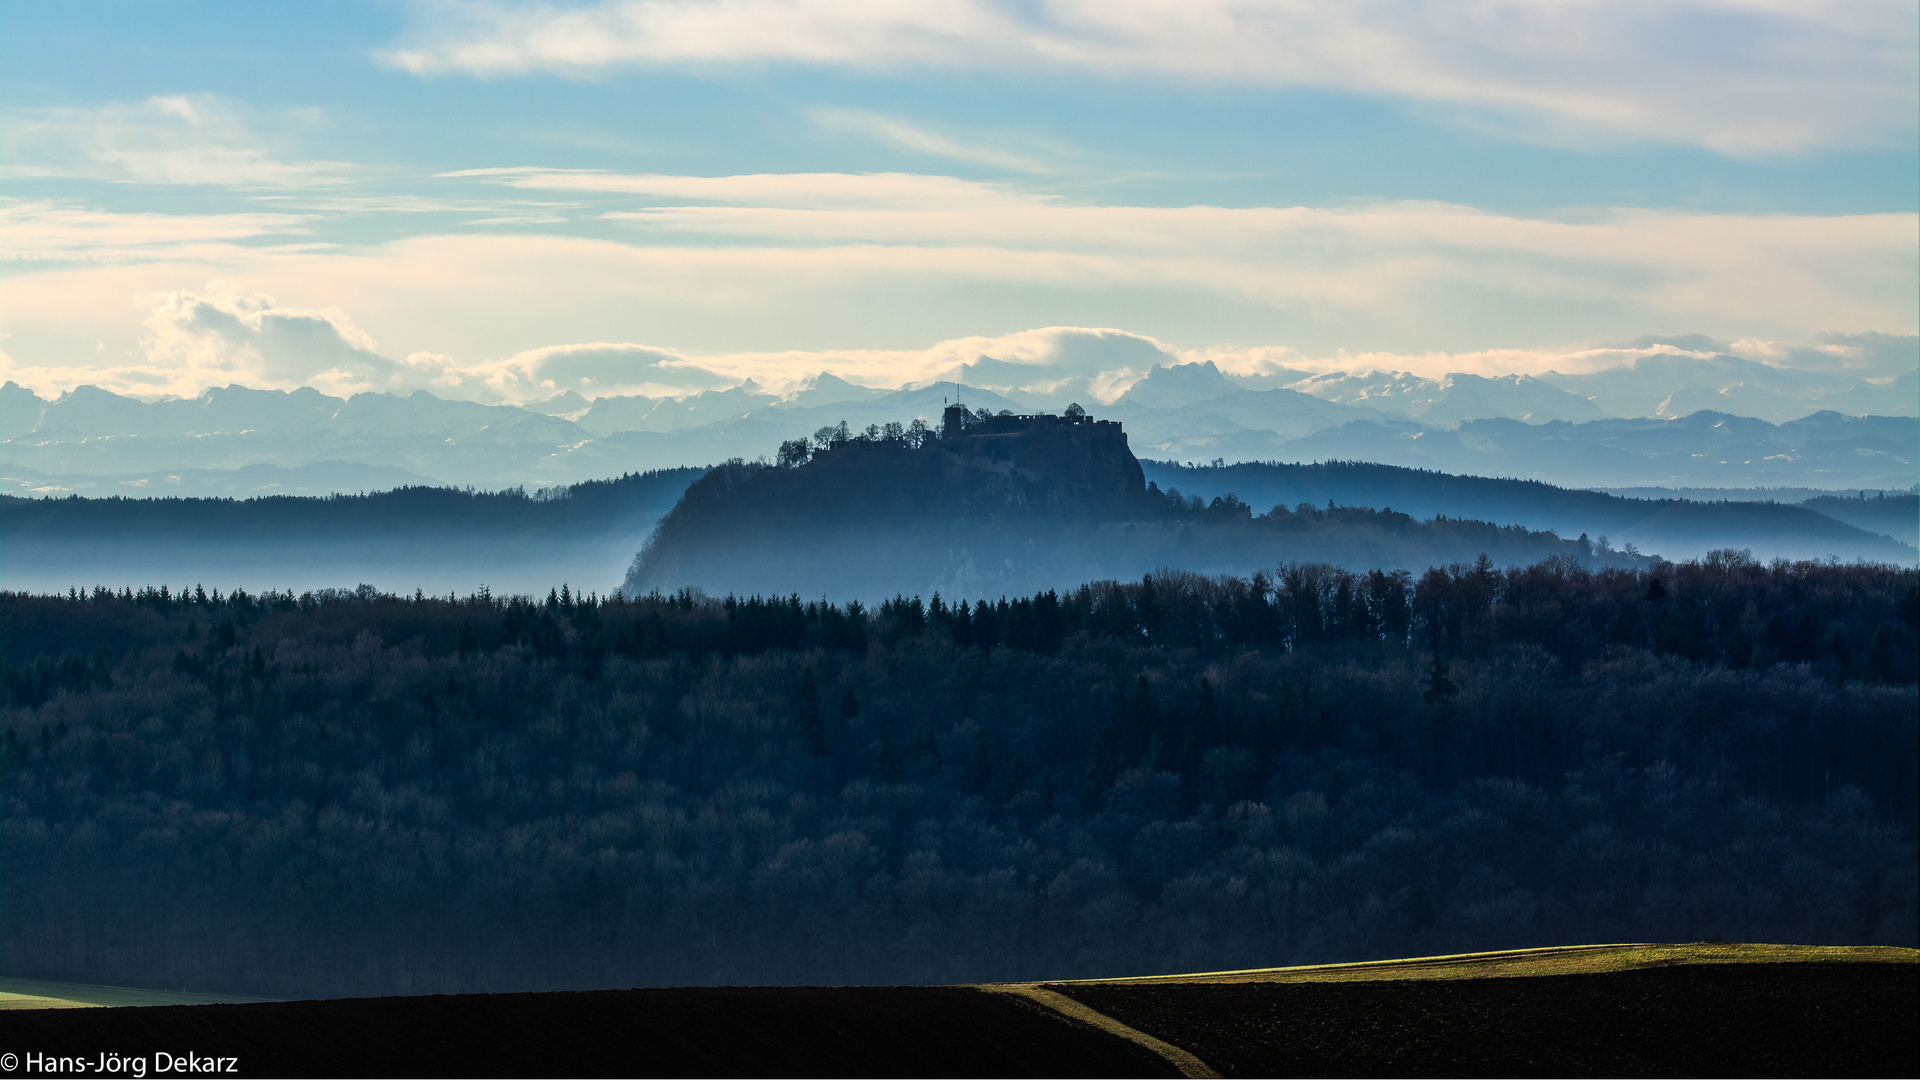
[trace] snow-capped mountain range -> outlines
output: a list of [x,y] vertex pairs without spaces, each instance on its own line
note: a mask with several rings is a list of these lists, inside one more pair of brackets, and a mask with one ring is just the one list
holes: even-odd
[[1595,374],[1421,377],[1393,372],[1226,374],[1211,362],[1157,365],[1104,405],[1087,378],[1050,378],[1046,370],[984,357],[951,370],[949,379],[892,390],[860,386],[825,372],[780,395],[753,383],[679,397],[585,396],[573,391],[517,407],[441,399],[425,391],[328,396],[308,387],[287,392],[224,386],[191,398],[146,402],[85,385],[49,401],[9,381],[0,391],[0,489],[14,494],[229,495],[374,490],[410,483],[488,487],[553,485],[636,471],[769,455],[780,442],[844,421],[856,428],[919,417],[935,422],[948,401],[994,411],[1058,410],[1072,400],[1124,423],[1138,456],[1172,461],[1365,460],[1479,475],[1520,477],[1573,486],[1908,488],[1920,477],[1920,372],[1907,372],[1889,386],[1721,356],[1667,356]]

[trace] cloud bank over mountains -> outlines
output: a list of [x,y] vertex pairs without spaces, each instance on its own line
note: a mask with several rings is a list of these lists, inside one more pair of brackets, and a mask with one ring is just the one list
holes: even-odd
[[[1779,368],[1730,354],[1663,343],[1610,350],[1634,362],[1595,371],[1485,376],[1459,371],[1428,376],[1379,368],[1312,372],[1275,363],[1276,350],[1238,354],[1238,365],[1178,352],[1160,341],[1123,331],[1056,327],[893,354],[786,354],[688,358],[661,349],[598,343],[533,350],[466,369],[432,356],[391,361],[339,314],[275,308],[258,299],[174,297],[155,318],[170,347],[210,371],[251,362],[268,367],[303,349],[340,381],[380,379],[386,388],[334,394],[230,385],[148,403],[87,385],[47,399],[11,381],[0,389],[0,461],[6,490],[24,494],[268,494],[324,484],[377,487],[400,476],[427,483],[541,486],[768,454],[779,444],[845,421],[856,429],[920,418],[935,424],[952,401],[991,411],[1057,410],[1074,400],[1124,424],[1136,453],[1176,461],[1367,460],[1477,475],[1516,476],[1575,486],[1910,488],[1920,475],[1913,448],[1920,435],[1920,369],[1877,385],[1844,373]],[[890,376],[864,383],[827,370],[763,386],[751,372],[806,370],[804,363]],[[447,386],[493,401],[513,393],[520,405],[451,399]],[[675,379],[674,394],[604,392],[657,385]],[[406,391],[403,375],[442,387]]]
[[699,354],[634,342],[569,342],[472,362],[427,350],[392,356],[344,311],[283,306],[271,297],[216,280],[202,289],[160,295],[143,323],[142,353],[119,365],[89,357],[68,365],[26,365],[0,353],[0,374],[49,399],[85,384],[136,397],[194,398],[207,388],[231,385],[284,390],[310,386],[330,395],[426,390],[443,399],[533,406],[565,396],[584,409],[598,398],[674,399],[741,386],[750,394],[787,398],[818,391],[821,376],[855,389],[891,390],[947,382],[988,390],[1033,407],[1115,403],[1155,371],[1200,365],[1248,390],[1286,388],[1329,402],[1354,405],[1431,425],[1501,416],[1533,422],[1643,416],[1676,417],[1706,408],[1780,422],[1825,409],[1857,414],[1912,415],[1910,383],[1920,365],[1920,335],[1827,335],[1809,342],[1719,341],[1704,336],[1650,337],[1616,345],[1449,353],[1320,353],[1278,346],[1185,348],[1145,335],[1114,328],[1046,327],[1001,335],[952,338],[921,349],[800,350]]
[[1917,67],[1912,13],[1906,5],[1847,2],[1804,4],[1606,0],[1547,3],[1506,0],[1462,6],[1391,0],[1309,5],[1270,0],[1043,0],[1031,4],[1002,0],[743,0],[717,5],[675,0],[616,0],[586,7],[447,2],[419,8],[403,37],[375,53],[385,64],[419,75],[494,78],[542,73],[590,79],[620,68],[688,68],[713,72],[773,64],[896,75],[921,68],[1029,80],[1076,78],[1262,88],[1309,88],[1396,100],[1510,137],[1557,143],[1688,142],[1737,156],[1910,142]]
[[1000,335],[951,338],[920,349],[832,349],[696,354],[652,344],[612,341],[567,342],[471,362],[430,350],[393,356],[343,310],[292,307],[224,280],[158,296],[144,321],[140,356],[118,364],[87,356],[67,364],[29,365],[0,353],[0,375],[48,398],[85,385],[146,398],[193,398],[209,387],[232,385],[287,390],[310,386],[333,395],[426,390],[442,398],[527,406],[568,394],[586,402],[609,397],[678,398],[747,384],[753,393],[780,396],[804,392],[823,374],[859,387],[889,390],[952,381],[1040,406],[1113,403],[1156,369],[1205,363],[1249,390],[1283,388],[1434,424],[1500,416],[1526,420],[1682,415],[1706,408],[1781,422],[1819,410],[1908,415],[1900,385],[1920,370],[1920,335],[1828,335],[1802,342],[1716,340],[1703,335],[1648,337],[1613,345],[1423,353],[1324,353],[1282,346],[1212,346],[1192,349],[1122,329],[1051,326]]

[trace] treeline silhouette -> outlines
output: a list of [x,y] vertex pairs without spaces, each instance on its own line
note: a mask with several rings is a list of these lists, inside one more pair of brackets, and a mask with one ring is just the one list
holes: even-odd
[[671,506],[704,469],[676,467],[528,492],[523,486],[499,490],[413,486],[369,493],[314,496],[273,495],[247,499],[170,497],[34,498],[0,495],[0,520],[9,539],[45,539],[66,536],[128,536],[149,539],[182,535],[237,539],[263,535],[374,535],[393,532],[435,532],[598,529],[638,513],[660,513]]
[[1173,572],[998,600],[898,597],[873,607],[776,597],[634,596],[450,597],[145,590],[0,597],[0,846],[0,963],[13,975],[281,996],[712,983],[946,982],[1227,968],[1593,941],[1727,939],[1916,944],[1916,665],[1920,572],[1876,565],[1770,564],[1719,552],[1697,563],[1592,569],[1571,557],[1500,571],[1487,559],[1409,574],[1296,563],[1242,579]]

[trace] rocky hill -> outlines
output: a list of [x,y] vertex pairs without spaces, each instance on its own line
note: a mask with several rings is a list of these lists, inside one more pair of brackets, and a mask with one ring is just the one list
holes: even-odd
[[641,550],[623,588],[629,595],[692,586],[714,592],[802,593],[849,597],[942,591],[950,595],[1024,590],[1036,583],[1105,576],[1097,551],[1085,541],[1103,525],[1143,520],[1154,513],[1142,471],[1119,424],[1076,415],[988,416],[950,408],[941,432],[908,432],[897,425],[865,435],[822,436],[803,458],[789,443],[781,467],[735,461],[715,468],[691,487]]
[[1068,415],[988,416],[950,408],[940,431],[870,428],[867,435],[821,432],[813,448],[789,441],[775,465],[731,461],[693,484],[640,551],[621,591],[630,596],[692,588],[716,595],[781,595],[876,600],[899,594],[987,598],[1174,569],[1210,574],[1248,574],[1292,561],[1326,562],[1356,570],[1422,570],[1430,565],[1472,561],[1484,553],[1501,565],[1528,563],[1556,555],[1629,564],[1637,559],[1546,533],[1454,518],[1419,521],[1405,514],[1362,508],[1278,508],[1259,516],[1230,493],[1203,502],[1148,484],[1121,425],[1069,410]]

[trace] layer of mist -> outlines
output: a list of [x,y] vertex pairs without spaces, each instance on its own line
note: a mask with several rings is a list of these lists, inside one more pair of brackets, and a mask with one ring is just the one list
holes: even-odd
[[161,583],[300,592],[365,584],[392,592],[467,593],[483,585],[500,593],[541,592],[560,582],[603,593],[617,586],[638,545],[702,470],[681,468],[528,493],[410,487],[366,495],[313,498],[283,496],[249,499],[23,499],[0,495],[0,588],[40,592]]

